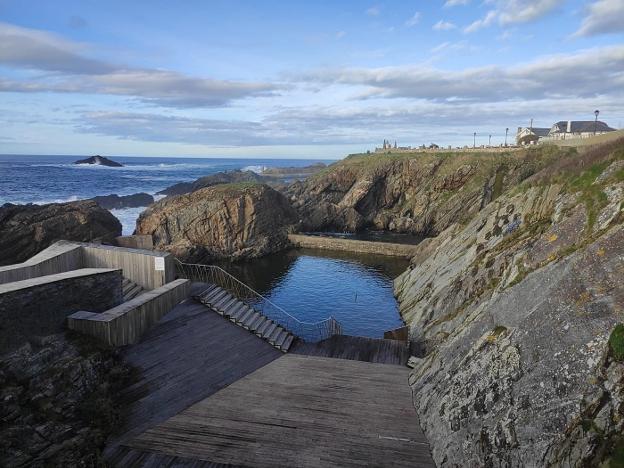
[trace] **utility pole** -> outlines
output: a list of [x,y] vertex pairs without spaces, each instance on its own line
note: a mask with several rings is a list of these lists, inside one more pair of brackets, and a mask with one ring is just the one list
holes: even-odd
[[491,139],[492,135],[490,133],[489,138],[488,148],[489,147],[491,147]]
[[532,130],[533,122],[533,118],[531,118],[530,123],[530,130]]
[[506,128],[505,139],[505,147],[507,147],[507,139],[509,128]]
[[476,148],[476,134],[478,133],[474,132],[473,137],[473,148]]
[[596,135],[597,125],[597,119],[600,112],[599,110],[595,110],[594,112],[595,116],[594,131],[594,135]]

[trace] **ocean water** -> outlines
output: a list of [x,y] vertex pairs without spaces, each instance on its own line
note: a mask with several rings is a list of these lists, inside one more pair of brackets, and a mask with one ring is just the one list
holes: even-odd
[[[72,201],[110,194],[127,195],[140,192],[154,194],[175,183],[192,181],[203,176],[226,170],[245,169],[259,172],[266,167],[302,167],[320,161],[316,159],[250,159],[218,158],[164,158],[112,157],[110,158],[125,165],[120,168],[91,165],[76,165],[72,162],[89,156],[0,155],[0,205],[7,203],[24,204],[28,203],[41,204]],[[144,208],[110,210],[122,222],[123,234],[133,234],[137,217]]]

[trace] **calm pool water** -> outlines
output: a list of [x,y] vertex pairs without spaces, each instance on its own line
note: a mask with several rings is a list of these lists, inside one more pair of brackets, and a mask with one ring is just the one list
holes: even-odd
[[294,316],[304,321],[317,321],[332,315],[342,324],[344,334],[382,338],[384,331],[403,326],[393,294],[392,280],[409,266],[406,260],[383,256],[347,253],[308,249],[294,249],[245,263],[227,263],[219,265],[246,283]]

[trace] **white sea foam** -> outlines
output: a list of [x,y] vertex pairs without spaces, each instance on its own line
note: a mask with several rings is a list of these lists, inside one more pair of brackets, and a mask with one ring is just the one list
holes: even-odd
[[136,225],[136,221],[141,213],[147,208],[145,207],[135,207],[137,208],[114,209],[109,211],[121,222],[122,226],[122,235],[130,235],[134,232]]
[[246,166],[241,169],[243,171],[250,171],[254,172],[258,174],[262,174],[267,168],[267,166],[259,165],[248,165],[250,166]]

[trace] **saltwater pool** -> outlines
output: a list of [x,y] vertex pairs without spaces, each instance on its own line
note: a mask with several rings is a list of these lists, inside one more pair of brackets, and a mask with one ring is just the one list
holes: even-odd
[[318,321],[333,315],[343,326],[343,334],[382,338],[384,331],[403,326],[393,294],[392,281],[408,267],[408,261],[399,258],[308,249],[294,249],[245,263],[226,263],[221,266],[294,316],[305,321]]

